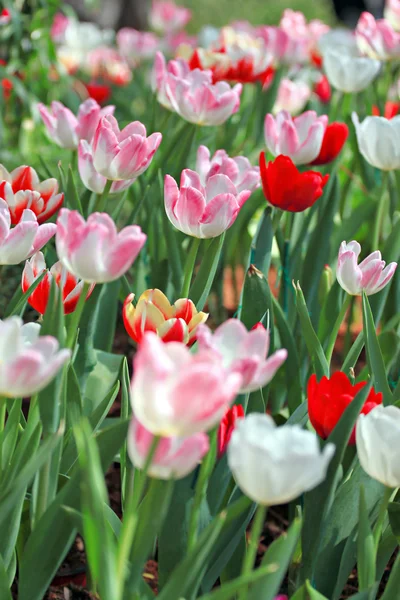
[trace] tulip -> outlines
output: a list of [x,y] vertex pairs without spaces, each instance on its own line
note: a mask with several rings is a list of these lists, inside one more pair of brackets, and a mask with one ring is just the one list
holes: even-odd
[[9,206],[4,200],[0,198],[0,265],[16,265],[30,257],[44,246],[55,233],[57,228],[55,224],[47,224],[39,225],[35,214],[32,210],[28,209],[23,210],[21,217],[17,225],[11,230],[11,216]]
[[73,149],[77,149],[80,138],[91,142],[99,122],[102,117],[108,115],[112,115],[115,109],[115,106],[107,106],[102,109],[94,99],[90,98],[80,105],[77,117],[66,107],[60,102],[52,102],[50,111],[43,103],[38,104],[39,112],[48,132],[49,136],[55,143],[64,148]]
[[63,43],[65,40],[65,33],[71,19],[63,14],[64,13],[59,12],[55,14],[52,25],[50,31],[50,35],[52,40],[56,43]]
[[160,45],[160,39],[153,33],[145,31],[141,31],[128,27],[124,27],[117,32],[116,39],[120,54],[127,60],[130,65],[134,67],[143,60],[153,58]]
[[96,79],[100,78],[107,82],[111,83],[118,86],[125,86],[131,81],[132,77],[131,69],[123,56],[115,49],[108,46],[100,46],[89,51],[85,59],[84,67],[91,78]]
[[270,415],[253,413],[238,421],[227,450],[228,464],[238,485],[245,494],[254,501],[262,505],[277,505],[287,503],[315,487],[325,479],[328,465],[335,451],[335,445],[327,443],[321,453],[317,437],[309,431],[303,430],[298,425],[277,427]]
[[[46,270],[46,265],[44,257],[42,253],[38,251],[30,260],[26,262],[22,277],[22,289],[23,293],[27,292],[38,277],[44,272],[46,273],[42,280],[28,298],[28,303],[36,310],[43,315],[46,311],[51,289],[52,282],[55,281],[56,285],[60,288],[62,301],[65,315],[74,311],[81,295],[83,286],[83,282],[70,273],[58,262],[53,265],[50,270]],[[87,292],[86,300],[90,296],[94,288],[94,283]]]
[[89,97],[93,99],[100,104],[102,104],[110,98],[112,93],[111,87],[109,85],[98,83],[94,81],[89,82],[91,83],[84,84]]
[[24,324],[19,317],[11,317],[0,322],[0,396],[8,398],[29,397],[46,387],[51,380],[55,377],[63,365],[69,360],[71,353],[66,349],[59,350],[58,340],[51,336],[45,336],[39,337],[40,325],[35,323]]
[[235,405],[228,409],[222,419],[218,429],[217,438],[217,449],[219,458],[225,453],[238,419],[245,418],[244,410],[242,405]]
[[400,33],[396,33],[390,23],[384,19],[375,20],[374,16],[367,12],[363,12],[360,17],[355,30],[355,34],[358,46],[361,52],[374,59],[383,61],[395,58],[399,58],[400,54]]
[[0,26],[3,26],[9,24],[11,21],[11,14],[9,10],[5,8],[0,12]]
[[48,219],[59,209],[63,202],[64,198],[64,193],[58,193],[58,183],[56,179],[52,178],[40,182],[37,173],[32,167],[26,166],[21,166],[15,169],[10,174],[4,166],[0,164],[0,198],[4,200],[8,205],[10,211],[11,221],[13,225],[17,224],[21,220],[22,214],[25,209],[29,209],[36,215],[38,223],[41,224]]
[[287,351],[283,349],[277,351],[267,359],[270,340],[269,331],[259,327],[249,332],[239,319],[230,319],[217,328],[214,333],[205,325],[199,325],[197,333],[199,348],[212,351],[221,357],[225,368],[238,373],[242,376],[242,384],[239,393],[247,393],[262,388],[270,382],[279,368],[287,358]]
[[269,151],[275,156],[282,154],[289,157],[295,164],[300,165],[309,164],[318,157],[328,122],[328,117],[325,115],[318,117],[314,111],[308,111],[299,116],[294,118],[286,111],[280,111],[275,118],[272,114],[266,114],[264,130],[266,145]]
[[330,84],[336,89],[343,92],[355,93],[366,89],[376,77],[380,69],[381,63],[373,59],[361,56],[351,47],[338,46],[338,47],[329,45],[323,54],[324,60],[324,68]]
[[292,115],[295,115],[302,111],[307,103],[311,96],[311,90],[308,84],[302,81],[292,81],[288,79],[282,79],[279,85],[276,102],[273,108],[273,113],[276,114],[282,111],[286,111]]
[[385,267],[386,262],[382,260],[380,251],[374,251],[358,265],[357,263],[361,250],[360,244],[356,241],[351,241],[349,244],[343,241],[340,246],[338,255],[337,274],[337,279],[341,287],[350,295],[360,295],[364,292],[367,295],[372,295],[382,290],[391,280],[397,268],[397,263],[393,262]]
[[195,433],[208,431],[218,424],[240,389],[241,375],[226,370],[214,352],[200,352],[193,355],[185,345],[175,342],[164,344],[154,332],[146,332],[134,358],[134,367],[131,388],[131,402],[134,415],[153,435],[186,437]]
[[149,166],[155,153],[160,145],[162,138],[161,133],[154,133],[146,138],[146,127],[138,121],[132,122],[120,131],[117,120],[112,115],[108,115],[100,120],[96,130],[92,145],[93,155],[93,163],[96,171],[108,179],[113,180],[129,180],[134,179],[144,172]]
[[301,212],[312,206],[323,193],[323,189],[329,179],[329,175],[322,176],[320,172],[310,171],[300,172],[289,157],[281,155],[267,165],[264,153],[260,153],[260,171],[262,184],[265,197],[269,203],[278,208],[291,212]]
[[392,26],[396,31],[400,31],[400,0],[386,0],[385,4],[384,13],[384,17]]
[[326,76],[322,75],[316,83],[314,84],[313,91],[318,97],[321,102],[325,104],[329,102],[331,98],[331,88],[328,80]]
[[245,156],[239,156],[232,158],[229,157],[225,150],[217,150],[210,160],[210,150],[205,146],[200,146],[197,152],[196,171],[199,175],[202,185],[205,186],[210,177],[220,174],[225,175],[231,180],[239,193],[246,190],[253,192],[260,184],[259,166],[253,167]]
[[[364,381],[352,385],[345,373],[339,371],[334,373],[329,379],[325,376],[318,382],[315,373],[310,377],[307,390],[309,419],[315,430],[322,439],[326,439],[331,433],[337,424],[346,408],[352,401],[357,394],[368,382]],[[382,402],[383,397],[381,392],[377,393],[372,387],[360,412],[365,415]],[[354,445],[356,440],[354,428],[349,441],[349,445]]]
[[[385,119],[391,119],[397,115],[399,114],[400,108],[400,103],[391,101],[386,101],[384,108],[384,113],[383,115]],[[372,115],[375,116],[380,116],[379,106],[373,105],[372,108]]]
[[356,443],[358,456],[362,467],[370,477],[391,488],[398,488],[400,484],[400,409],[395,406],[385,406],[379,405],[366,415],[360,415],[356,427]]
[[166,87],[167,75],[172,74],[180,78],[184,78],[188,76],[190,72],[190,68],[186,60],[181,59],[171,60],[167,64],[164,55],[160,52],[156,52],[153,70],[151,76],[151,83],[153,91],[157,91],[157,99],[160,104],[169,110],[173,111],[174,109],[168,96]]
[[389,120],[383,117],[368,117],[360,124],[357,114],[353,112],[352,118],[356,131],[359,150],[361,154],[370,165],[382,170],[395,170],[400,168],[400,150],[398,142],[400,134],[400,115]]
[[[102,194],[105,188],[107,182],[107,178],[100,174],[95,168],[93,162],[93,151],[91,145],[85,140],[80,140],[78,148],[78,168],[81,179],[86,188],[98,194]],[[113,181],[109,193],[114,194],[119,193],[127,189],[136,179],[126,179],[128,180]]]
[[119,278],[129,269],[146,241],[146,236],[137,225],[127,226],[118,233],[114,222],[107,213],[92,213],[86,221],[78,212],[62,208],[57,221],[56,248],[61,264],[76,277],[90,283],[100,283],[109,282]]
[[[194,469],[209,450],[209,443],[208,436],[204,433],[196,433],[190,436],[182,438],[176,437],[163,437],[159,440],[156,451],[147,473],[150,477],[154,477],[160,479],[180,479],[186,476]],[[127,448],[129,456],[134,466],[139,469],[143,468],[150,450],[154,436],[133,416],[130,426],[128,434]]]
[[162,33],[168,33],[179,30],[184,28],[186,24],[190,21],[192,14],[190,10],[181,6],[176,5],[174,2],[158,0],[153,0],[149,20],[150,24],[153,29]]
[[325,131],[319,155],[310,163],[313,165],[323,165],[333,161],[340,153],[347,139],[349,131],[348,127],[345,123],[335,122],[328,125]]
[[167,216],[173,225],[179,230],[189,235],[199,238],[209,238],[218,236],[228,229],[234,222],[241,208],[250,195],[250,190],[238,191],[228,176],[222,174],[214,175],[207,180],[205,186],[202,185],[200,177],[197,173],[186,168],[181,174],[180,189],[174,179],[170,175],[165,175],[164,192],[164,199]]
[[123,318],[125,327],[129,335],[135,342],[140,343],[146,331],[154,331],[165,342],[173,341],[191,345],[196,339],[196,327],[207,320],[208,314],[197,311],[192,301],[188,299],[179,299],[172,306],[165,295],[159,289],[149,289],[141,295],[136,306],[132,304],[135,295],[130,293],[123,304]]

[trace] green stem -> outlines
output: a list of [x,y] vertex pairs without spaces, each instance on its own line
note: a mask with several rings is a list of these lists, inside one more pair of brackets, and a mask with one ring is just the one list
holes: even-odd
[[47,509],[48,505],[49,491],[50,482],[51,460],[51,456],[46,462],[42,468],[39,474],[37,501],[35,512],[34,523],[34,527]]
[[388,172],[382,170],[382,179],[381,192],[380,197],[378,201],[378,207],[375,220],[372,238],[372,251],[378,250],[384,216],[386,205],[386,195],[388,180]]
[[6,400],[4,397],[0,397],[0,473],[2,472],[2,449],[4,440],[2,438],[3,431],[4,431],[6,415]]
[[[242,569],[241,576],[249,575],[253,569],[257,552],[259,540],[262,532],[266,517],[267,507],[263,505],[258,505],[256,511],[251,529],[250,540],[244,559]],[[247,589],[244,589],[239,596],[239,600],[247,600]]]
[[90,283],[84,282],[83,288],[80,296],[75,310],[72,314],[70,325],[68,332],[66,344],[66,348],[71,349],[74,347],[76,336],[77,331],[84,307],[88,291],[90,287]]
[[342,305],[341,309],[333,327],[332,333],[331,333],[327,347],[326,354],[328,365],[330,365],[334,348],[335,343],[337,338],[340,327],[345,317],[347,311],[350,305],[352,299],[352,295],[347,295]]
[[194,238],[191,246],[190,251],[185,264],[184,273],[184,277],[181,294],[181,298],[187,298],[189,293],[190,285],[195,265],[197,255],[199,247],[201,240],[200,238]]
[[375,525],[373,533],[376,553],[377,553],[379,544],[381,538],[383,526],[386,515],[389,502],[394,491],[393,488],[385,487],[385,489],[379,509],[378,517]]
[[111,187],[113,183],[113,181],[111,180],[107,180],[105,187],[102,193],[97,195],[95,208],[95,212],[104,212],[107,201]]

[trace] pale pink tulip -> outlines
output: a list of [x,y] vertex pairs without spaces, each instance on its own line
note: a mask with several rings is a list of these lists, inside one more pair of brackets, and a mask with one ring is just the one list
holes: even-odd
[[[100,195],[104,191],[107,180],[108,179],[96,171],[93,162],[93,153],[92,146],[85,140],[80,140],[78,148],[78,168],[81,179],[86,188]],[[127,189],[136,179],[126,179],[128,180],[113,181],[110,191],[110,194],[114,194],[119,193]]]
[[276,102],[273,108],[273,113],[276,114],[281,111],[286,111],[292,115],[295,115],[299,113],[303,110],[311,96],[312,91],[309,85],[303,81],[294,81],[287,79],[282,79],[279,85]]
[[316,159],[320,152],[324,135],[328,122],[328,117],[324,115],[318,117],[317,113],[313,111],[308,111],[299,116],[294,118],[286,111],[281,111],[275,117],[271,114],[266,114],[264,131],[267,149],[275,156],[282,155],[288,156],[296,165],[308,164]]
[[184,7],[176,5],[174,2],[158,0],[153,0],[149,18],[150,24],[153,29],[162,33],[170,33],[184,28],[191,18],[191,11]]
[[108,179],[113,180],[127,180],[135,179],[145,171],[149,166],[155,153],[160,145],[162,138],[161,133],[154,133],[147,137],[145,125],[137,121],[131,123],[121,130],[116,119],[111,114],[100,120],[92,143],[93,157],[93,163],[96,171]]
[[237,373],[230,372],[223,368],[221,359],[212,351],[203,351],[193,355],[185,345],[177,342],[163,343],[154,332],[146,332],[134,358],[134,368],[131,386],[131,401],[133,413],[146,429],[155,435],[169,437],[173,436],[184,437],[200,432],[208,431],[219,423],[229,405],[234,401],[241,384],[241,376]]
[[153,32],[141,31],[128,27],[124,27],[118,31],[116,38],[120,54],[126,59],[131,66],[135,66],[143,60],[146,60],[154,57],[157,50],[159,49],[161,41]]
[[17,225],[11,229],[11,215],[7,202],[0,198],[0,265],[16,265],[30,257],[44,246],[55,233],[57,228],[55,224],[47,223],[39,226],[35,213],[29,209],[23,210],[21,217]]
[[384,11],[384,15],[385,19],[389,22],[396,31],[400,31],[400,0],[386,0],[385,5]]
[[61,103],[56,101],[52,102],[50,110],[42,103],[38,104],[40,114],[50,137],[55,143],[64,148],[72,149],[76,149],[81,138],[91,142],[100,119],[104,116],[113,114],[115,107],[111,105],[101,108],[94,99],[90,98],[80,105],[77,117],[66,107]]
[[214,333],[203,323],[198,326],[197,338],[200,350],[214,351],[221,359],[225,368],[242,376],[242,382],[240,393],[251,392],[263,387],[269,383],[279,368],[287,358],[287,351],[283,349],[277,351],[267,359],[270,340],[269,331],[260,326],[250,331],[237,319],[229,319],[216,329]]
[[239,156],[232,158],[229,157],[225,150],[217,150],[210,159],[210,151],[207,147],[202,145],[198,148],[196,164],[196,170],[200,177],[201,184],[205,187],[208,180],[215,175],[226,175],[233,183],[239,193],[245,190],[254,191],[260,184],[260,171],[258,166],[253,167],[245,156]]
[[[208,436],[204,433],[196,433],[188,437],[162,437],[159,442],[155,454],[148,471],[148,476],[160,479],[181,479],[190,473],[198,464],[209,449],[209,443]],[[154,435],[147,430],[134,416],[129,427],[127,446],[129,456],[133,464],[137,468],[143,468],[145,462],[151,447]]]
[[355,33],[358,46],[361,52],[367,55],[371,58],[383,61],[400,57],[400,33],[395,31],[389,21],[385,19],[375,20],[374,16],[367,12],[363,12],[360,17],[355,30]]
[[22,320],[18,317],[14,316],[0,322],[0,395],[7,398],[29,397],[46,387],[51,380],[55,377],[60,369],[70,359],[71,351],[66,349],[59,350],[59,344],[56,338],[49,336],[39,337],[40,325],[36,323],[23,324]]
[[118,233],[114,222],[107,213],[94,213],[90,215],[87,221],[76,211],[61,209],[57,222],[56,249],[61,263],[70,273],[87,282],[94,283],[101,283],[113,281],[123,275],[131,266],[146,241],[146,236],[138,226],[133,225],[125,227]]
[[292,43],[291,39],[286,31],[279,27],[273,26],[261,26],[257,28],[257,36],[263,39],[267,52],[271,53],[274,58],[275,63],[290,62],[285,60],[293,53]]
[[382,260],[381,254],[378,250],[373,252],[359,264],[357,264],[359,256],[361,252],[361,247],[359,243],[355,241],[348,243],[343,241],[339,249],[336,277],[341,287],[350,295],[359,295],[364,292],[368,295],[372,295],[382,290],[391,280],[397,268],[397,263],[393,262],[385,267],[386,262]]
[[229,228],[235,221],[240,209],[251,194],[250,190],[238,191],[227,175],[218,174],[209,178],[203,187],[199,174],[186,168],[181,174],[180,189],[174,179],[166,174],[164,186],[164,199],[166,212],[169,219],[176,228],[188,235],[200,238],[209,238],[218,236]]
[[162,41],[162,46],[169,55],[175,56],[182,51],[187,51],[198,46],[198,37],[191,35],[184,31],[181,31],[173,33],[167,34]]
[[166,85],[167,75],[171,73],[177,77],[184,78],[188,76],[190,72],[190,68],[186,60],[180,59],[172,60],[167,63],[164,55],[160,52],[156,52],[153,70],[152,69],[151,82],[152,88],[157,94],[157,99],[160,104],[169,110],[173,111],[174,109],[167,94]]
[[70,22],[70,18],[59,12],[55,14],[52,25],[50,31],[50,35],[52,39],[55,43],[65,43],[65,34],[67,29]]

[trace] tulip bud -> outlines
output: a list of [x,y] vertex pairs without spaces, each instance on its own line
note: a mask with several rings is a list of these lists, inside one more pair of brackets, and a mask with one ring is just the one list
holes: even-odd
[[329,265],[325,265],[321,277],[319,285],[318,296],[319,303],[322,308],[327,298],[333,283],[333,273],[331,268]]

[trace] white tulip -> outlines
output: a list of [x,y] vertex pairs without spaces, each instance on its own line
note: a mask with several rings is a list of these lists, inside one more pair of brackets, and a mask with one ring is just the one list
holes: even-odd
[[356,429],[356,443],[358,456],[362,467],[370,477],[391,488],[400,487],[400,407],[379,405],[366,415],[361,414],[358,419]]
[[254,413],[237,422],[229,444],[227,453],[229,466],[238,485],[249,498],[262,505],[276,505],[286,503],[296,498],[303,493],[314,488],[325,479],[328,465],[335,451],[335,445],[327,443],[321,453],[318,440],[314,434],[295,425],[291,426],[276,427],[272,418],[266,414]]
[[357,51],[350,47],[342,46],[336,47],[328,46],[323,54],[325,71],[330,84],[336,89],[340,91],[353,93],[366,89],[377,75],[380,69],[381,64],[378,60],[374,60],[369,58],[360,56]]
[[362,155],[369,164],[382,170],[392,170],[400,168],[400,115],[389,120],[383,117],[367,117],[361,124],[357,114],[353,113],[352,118],[356,131],[359,150]]

